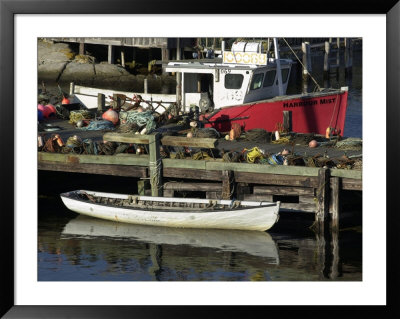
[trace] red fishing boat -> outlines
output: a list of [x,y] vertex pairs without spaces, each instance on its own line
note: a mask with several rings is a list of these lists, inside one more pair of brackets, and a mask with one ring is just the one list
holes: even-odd
[[283,127],[285,117],[291,131],[301,133],[313,133],[325,135],[327,131],[336,134],[343,134],[344,130],[348,92],[347,86],[340,89],[326,89],[320,88],[316,92],[291,95],[286,95],[286,91],[293,61],[289,59],[279,59],[279,49],[275,38],[275,58],[268,58],[266,54],[261,53],[262,48],[261,43],[252,43],[240,42],[233,45],[232,50],[222,52],[222,57],[214,59],[170,61],[165,67],[166,72],[178,72],[182,73],[180,100],[185,112],[194,106],[198,106],[203,114],[200,118],[206,127],[212,127],[221,132],[226,132],[230,130],[233,123],[238,123],[245,131],[257,128],[262,128],[268,131],[274,131]]

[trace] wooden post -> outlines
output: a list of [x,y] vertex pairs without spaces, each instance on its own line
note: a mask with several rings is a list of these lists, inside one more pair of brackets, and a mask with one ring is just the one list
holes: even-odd
[[85,53],[85,44],[84,42],[80,42],[79,45],[79,55],[84,55]]
[[74,82],[70,82],[70,89],[69,94],[70,96],[74,95],[75,91],[75,84]]
[[147,94],[148,92],[148,80],[146,77],[144,80],[144,93]]
[[232,183],[233,173],[234,172],[225,170],[223,171],[222,172],[222,198],[220,199],[225,199],[227,200],[231,198],[232,187]]
[[[176,91],[176,101],[178,105],[178,109],[182,104],[182,98],[181,91],[182,87],[181,82],[182,78],[181,76],[181,72],[177,72],[176,75],[176,84],[177,82]],[[177,38],[177,47],[176,54],[177,60],[180,60],[181,58],[180,45],[180,38]]]
[[114,60],[114,52],[113,47],[112,45],[108,45],[108,62],[109,64],[113,64]]
[[351,76],[352,62],[352,42],[350,38],[345,38],[345,75],[347,76]]
[[292,131],[292,111],[283,111],[283,127],[285,131],[290,132]]
[[303,62],[302,60],[304,66],[303,69],[303,77],[309,78],[309,73],[312,72],[311,59],[310,43],[308,42],[303,42],[302,44],[303,60]]
[[160,133],[156,132],[149,135],[149,158],[150,180],[152,196],[163,196],[162,177],[162,159],[160,153]]
[[[170,58],[170,53],[168,48],[162,48],[161,51],[161,59],[163,62],[167,62]],[[162,70],[163,75],[164,74],[168,73],[167,71],[166,73],[164,67]]]
[[114,103],[113,104],[113,109],[119,110],[121,106],[121,99],[118,94],[113,94]]
[[124,67],[125,67],[125,57],[124,48],[122,48],[121,53],[121,66]]
[[98,113],[103,113],[105,110],[105,95],[101,93],[98,93],[97,104]]
[[315,216],[316,226],[319,232],[324,233],[324,228],[328,226],[329,202],[330,176],[330,171],[324,168],[320,168],[318,172],[318,187],[316,192],[318,203],[318,207],[317,212]]
[[337,38],[337,49],[336,60],[337,70],[339,70],[340,62],[340,38]]
[[330,55],[331,43],[327,41],[326,41],[325,43],[325,47],[324,64],[324,73],[326,76],[329,72],[330,70],[329,53]]
[[340,203],[339,195],[340,189],[340,181],[339,177],[332,177],[331,180],[331,194],[332,212],[331,219],[332,219],[331,223],[331,227],[332,231],[338,231],[339,229],[339,223]]

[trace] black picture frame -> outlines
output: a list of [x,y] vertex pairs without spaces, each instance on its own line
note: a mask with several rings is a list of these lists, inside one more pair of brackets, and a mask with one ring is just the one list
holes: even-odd
[[[397,210],[394,199],[398,192],[396,186],[399,155],[397,136],[399,136],[400,83],[399,79],[400,37],[400,4],[398,0],[386,1],[348,1],[340,0],[330,3],[312,0],[305,2],[295,1],[271,4],[266,2],[261,10],[258,2],[256,6],[227,6],[225,2],[207,1],[198,2],[184,1],[141,0],[137,1],[109,0],[92,1],[88,0],[55,0],[51,1],[35,0],[0,0],[0,128],[3,138],[0,138],[1,161],[0,178],[2,189],[0,193],[1,213],[1,237],[2,250],[0,266],[1,282],[0,314],[6,318],[129,318],[201,317],[210,316],[226,317],[230,315],[248,316],[256,311],[265,315],[306,317],[315,314],[333,317],[352,317],[368,315],[390,318],[399,316],[397,291],[399,282],[396,266],[397,246],[399,239]],[[308,306],[268,306],[244,306],[238,307],[216,306],[33,306],[14,305],[15,292],[14,283],[14,177],[15,168],[14,147],[14,80],[14,19],[16,14],[121,14],[121,7],[126,15],[132,13],[139,14],[226,14],[230,13],[255,14],[265,13],[272,14],[386,14],[387,30],[386,34],[387,52],[386,60],[387,66],[387,116],[386,147],[391,151],[386,153],[387,175],[387,306],[381,306]]]

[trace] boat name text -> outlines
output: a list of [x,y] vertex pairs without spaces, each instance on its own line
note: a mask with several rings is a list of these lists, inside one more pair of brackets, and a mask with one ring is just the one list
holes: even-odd
[[324,104],[330,104],[335,102],[336,98],[332,98],[326,99],[328,98],[321,98],[323,99],[315,100],[311,100],[296,102],[284,102],[283,105],[284,108],[291,108],[298,107],[311,106],[319,104],[321,105]]

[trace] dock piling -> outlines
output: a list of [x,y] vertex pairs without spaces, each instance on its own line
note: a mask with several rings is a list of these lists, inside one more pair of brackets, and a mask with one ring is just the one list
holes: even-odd
[[329,203],[330,178],[330,171],[325,168],[321,168],[318,172],[318,187],[316,191],[317,200],[318,202],[318,206],[317,211],[315,215],[315,220],[318,231],[323,233],[324,229],[328,225]]
[[159,149],[160,149],[160,134],[157,132],[149,135],[149,164],[150,178],[151,190],[152,196],[157,196],[155,197],[163,196],[162,177],[162,160]]

